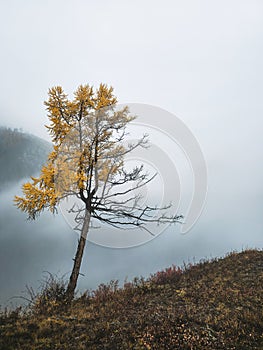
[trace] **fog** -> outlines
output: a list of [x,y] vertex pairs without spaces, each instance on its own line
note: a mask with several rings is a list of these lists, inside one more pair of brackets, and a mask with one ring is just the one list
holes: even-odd
[[[209,193],[205,210],[195,226],[187,235],[180,235],[179,226],[166,229],[161,235],[147,243],[133,248],[119,249],[107,248],[88,242],[84,257],[81,271],[84,275],[79,278],[78,291],[95,288],[101,283],[106,283],[113,279],[117,279],[122,283],[126,278],[130,280],[136,276],[148,277],[150,274],[173,264],[181,265],[185,262],[196,262],[201,259],[222,256],[233,250],[240,250],[248,248],[262,248],[262,228],[263,224],[262,209],[262,194],[256,186],[251,186],[250,191],[224,191],[219,187]],[[69,226],[61,215],[54,217],[51,213],[44,214],[38,221],[31,222],[25,220],[25,215],[19,212],[13,205],[12,201],[14,194],[20,193],[19,184],[1,194],[0,226],[0,258],[1,270],[0,277],[1,293],[0,304],[19,304],[20,299],[9,299],[14,296],[25,296],[26,285],[38,288],[42,279],[46,276],[45,271],[68,278],[75,252],[78,236]]]
[[[108,1],[47,1],[43,2],[10,0],[1,3],[0,20],[1,55],[0,110],[0,124],[19,128],[49,140],[44,124],[48,123],[43,102],[47,97],[48,88],[61,84],[70,96],[79,84],[91,83],[97,86],[101,81],[112,85],[120,103],[144,103],[163,108],[180,118],[197,138],[206,160],[208,175],[208,190],[206,203],[203,213],[193,228],[185,235],[181,235],[179,225],[168,229],[158,237],[144,245],[128,249],[110,249],[88,243],[81,272],[86,275],[80,278],[79,289],[94,288],[100,283],[115,279],[131,278],[136,275],[147,275],[172,264],[180,264],[185,261],[207,257],[221,256],[233,249],[240,250],[249,247],[262,248],[263,215],[262,116],[263,44],[263,4],[260,0],[211,2],[207,0],[195,1]],[[11,296],[21,294],[27,284],[37,287],[44,271],[61,274],[69,273],[77,242],[77,236],[61,216],[54,218],[48,213],[35,222],[27,222],[22,214],[12,204],[13,195],[18,193],[20,187],[18,183],[0,194],[0,303],[5,303]]]

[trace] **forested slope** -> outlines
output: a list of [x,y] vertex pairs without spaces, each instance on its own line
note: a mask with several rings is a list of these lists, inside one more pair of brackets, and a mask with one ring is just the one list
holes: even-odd
[[18,130],[17,129],[13,130],[9,128],[0,127],[0,189],[1,189],[8,184],[38,173],[47,156],[51,149],[51,145],[46,141]]

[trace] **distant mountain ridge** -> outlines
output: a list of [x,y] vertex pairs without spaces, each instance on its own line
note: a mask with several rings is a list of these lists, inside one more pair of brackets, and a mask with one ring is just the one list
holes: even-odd
[[51,149],[51,144],[40,138],[30,134],[28,134],[17,129],[13,129],[4,127],[0,127],[0,189],[7,185],[36,174],[40,171],[42,165],[44,164]]

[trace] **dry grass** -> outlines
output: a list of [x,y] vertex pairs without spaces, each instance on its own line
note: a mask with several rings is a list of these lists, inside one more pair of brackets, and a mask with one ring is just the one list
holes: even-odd
[[137,279],[119,289],[116,282],[112,282],[108,285],[101,285],[95,292],[84,294],[70,305],[66,305],[63,298],[65,287],[62,281],[50,280],[34,298],[32,305],[26,310],[18,309],[12,312],[3,311],[0,317],[0,349],[54,350],[71,349],[157,349],[214,349],[263,349],[263,251],[249,250],[241,253],[231,253],[223,259],[202,262],[196,265],[189,265],[183,269],[172,267],[156,274],[147,280]]

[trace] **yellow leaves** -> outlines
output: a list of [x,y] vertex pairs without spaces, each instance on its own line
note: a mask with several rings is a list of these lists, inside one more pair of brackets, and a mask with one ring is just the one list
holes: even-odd
[[31,176],[31,178],[33,182],[33,184],[34,186],[38,184],[40,180],[41,179],[37,178]]
[[56,190],[58,194],[62,195],[65,190],[69,188],[70,183],[71,179],[71,175],[69,169],[68,164],[65,159],[65,157],[60,157],[55,161],[54,168],[54,176],[53,180],[54,184],[53,185]]
[[76,108],[83,107],[81,108],[92,107],[94,106],[93,94],[94,96],[93,90],[92,86],[91,88],[88,84],[86,85],[80,85],[74,94],[75,98],[73,102],[73,104],[75,107]]
[[46,203],[45,199],[41,190],[37,189],[37,187],[29,183],[25,183],[23,187],[24,199],[23,197],[15,196],[15,197],[14,201],[18,208],[27,213],[28,214],[28,218],[33,219],[35,219],[36,215],[43,210]]
[[100,185],[105,186],[105,182],[116,174],[123,165],[123,157],[126,151],[124,147],[120,145],[120,139],[127,123],[133,119],[129,114],[128,106],[116,112],[113,107],[118,102],[113,93],[113,88],[101,83],[97,91],[87,84],[78,87],[74,94],[73,100],[69,100],[62,87],[56,86],[49,89],[48,99],[45,103],[50,123],[46,126],[52,138],[53,144],[53,150],[49,155],[47,163],[43,166],[39,177],[31,177],[32,182],[23,186],[23,197],[15,197],[15,203],[22,210],[28,213],[29,217],[33,218],[46,208],[54,212],[59,201],[69,195],[79,195],[82,190],[86,190],[86,199],[92,190],[97,191]]
[[50,126],[47,126],[53,142],[60,143],[64,138],[70,130],[73,124],[70,119],[70,116],[68,112],[67,107],[69,102],[66,95],[61,87],[57,86],[49,89],[49,99],[43,103],[47,106],[47,111],[49,112],[48,116],[51,123]]
[[183,298],[186,294],[186,290],[184,289],[178,289],[180,290],[176,290],[176,292],[178,296]]
[[40,178],[44,183],[46,187],[50,188],[54,186],[54,180],[55,170],[53,165],[50,161],[47,165],[42,167],[41,176]]
[[116,98],[113,94],[113,88],[111,87],[108,88],[106,84],[100,84],[99,88],[97,91],[97,95],[95,98],[95,109],[98,109],[96,110],[106,107],[108,107],[117,103],[117,99]]
[[54,149],[52,152],[51,151],[48,157],[49,162],[50,161],[54,161],[57,157],[57,153]]
[[65,137],[74,126],[78,122],[89,115],[91,110],[98,110],[102,108],[111,106],[117,103],[117,99],[113,94],[113,88],[109,87],[105,84],[101,84],[98,90],[94,94],[93,87],[86,85],[80,85],[75,92],[73,101],[69,101],[67,96],[61,87],[57,86],[49,89],[49,99],[45,103],[47,108],[50,125],[47,127],[54,143],[61,144]]
[[85,170],[82,170],[78,172],[75,175],[75,182],[76,182],[79,189],[84,189],[87,181],[87,177],[84,171]]
[[41,174],[39,178],[31,177],[32,183],[28,182],[24,184],[22,188],[24,197],[15,196],[14,201],[16,206],[20,209],[28,214],[28,219],[35,219],[38,214],[46,208],[49,208],[50,212],[54,212],[57,204],[58,198],[58,193],[56,192],[54,180],[55,168],[54,170],[53,166],[51,162],[42,167]]

